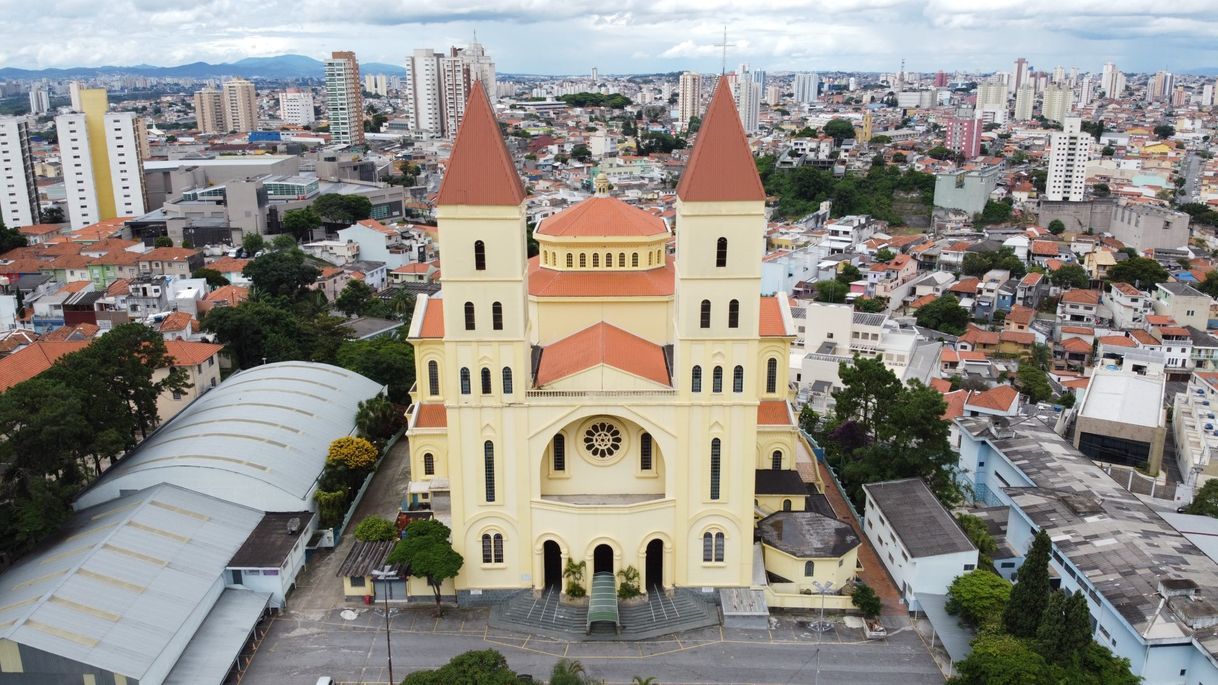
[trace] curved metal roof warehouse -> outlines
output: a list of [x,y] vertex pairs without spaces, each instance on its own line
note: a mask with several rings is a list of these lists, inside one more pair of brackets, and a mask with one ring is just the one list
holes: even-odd
[[383,386],[349,370],[324,364],[305,362],[278,362],[236,373],[216,388],[202,396],[146,440],[77,499],[74,507],[81,509],[113,500],[121,495],[163,483],[170,483],[262,511],[299,511],[315,509],[313,497],[331,440],[352,434],[358,403],[379,393]]

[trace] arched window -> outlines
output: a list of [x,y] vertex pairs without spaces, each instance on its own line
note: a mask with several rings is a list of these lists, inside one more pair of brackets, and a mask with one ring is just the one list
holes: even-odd
[[553,440],[553,471],[565,471],[565,437],[561,434],[557,434]]
[[482,394],[487,395],[491,394],[492,388],[491,372],[489,368],[483,367],[480,374],[481,380],[481,390]]
[[423,456],[423,467],[424,475],[434,475],[434,455],[431,453],[425,453]]
[[474,255],[475,269],[479,271],[485,270],[486,266],[485,253],[485,246],[483,241],[479,240],[474,242]]
[[720,366],[715,366],[712,373],[712,392],[717,393],[721,393],[723,390],[723,368]]
[[429,394],[432,396],[438,396],[440,392],[439,376],[438,363],[434,360],[428,361],[428,384]]
[[709,300],[702,300],[700,306],[700,328],[707,329],[711,327],[711,304]]
[[492,305],[492,329],[498,331],[503,330],[503,308],[501,302],[494,302]]
[[766,376],[766,392],[771,394],[776,392],[778,361],[776,358],[771,358],[767,361]]
[[782,464],[783,456],[781,450],[776,450],[772,452],[772,457],[771,470],[782,470]]
[[471,393],[471,383],[470,372],[468,368],[462,368],[460,371],[460,394],[467,395]]
[[495,470],[494,447],[492,441],[488,440],[484,442],[484,466],[485,488],[485,501],[490,502],[495,502]]
[[618,266],[623,268],[626,267],[626,256],[624,252],[620,252],[618,256]]
[[579,268],[586,268],[587,264],[587,257],[586,253],[580,253],[579,258]]
[[640,470],[647,471],[652,470],[653,464],[653,447],[652,438],[649,433],[643,433],[640,442]]
[[726,267],[728,242],[724,236],[717,239],[716,250],[716,267]]
[[716,532],[714,538],[715,556],[714,561],[719,562],[723,562],[725,557],[725,536],[723,532]]
[[734,329],[739,327],[739,301],[734,299],[729,302],[728,315],[728,327]]
[[502,391],[504,395],[509,395],[513,393],[513,384],[512,371],[510,367],[503,367],[502,372]]
[[566,256],[566,268],[573,268],[574,255],[569,252]]
[[792,509],[792,503],[790,499],[784,499],[782,507],[784,512],[790,512]]
[[482,548],[482,564],[489,564],[493,563],[498,564],[503,563],[504,559],[503,550],[503,537],[501,533],[496,532],[483,534],[481,538]]
[[720,497],[720,481],[721,459],[721,442],[719,438],[713,438],[711,444],[710,481],[710,500],[718,500]]
[[473,302],[466,302],[464,305],[464,324],[465,330],[470,331],[475,330],[475,308]]
[[804,573],[805,577],[812,577],[814,574],[814,561],[806,561],[804,567]]
[[599,253],[592,253],[592,268],[599,268]]
[[612,253],[605,253],[605,268],[613,268],[613,257]]
[[697,393],[701,392],[702,378],[702,368],[698,365],[692,366],[691,375],[691,392]]
[[719,531],[706,531],[703,536],[703,563],[724,562],[724,548],[725,538],[723,533]]
[[733,375],[733,392],[742,394],[744,385],[744,371],[741,365],[734,366]]
[[639,267],[639,256],[637,252],[634,253],[632,253],[631,260],[631,267]]

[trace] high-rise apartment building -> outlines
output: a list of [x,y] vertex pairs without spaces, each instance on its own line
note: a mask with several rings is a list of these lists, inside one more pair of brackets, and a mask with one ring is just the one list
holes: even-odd
[[1078,98],[1078,106],[1084,107],[1090,104],[1092,97],[1092,77],[1089,75],[1084,77],[1079,81]]
[[817,73],[797,73],[794,78],[794,97],[797,102],[802,103],[812,103],[818,101],[819,77]]
[[369,74],[364,76],[364,90],[370,93],[384,97],[388,95],[389,89],[389,81],[387,76],[383,74]]
[[14,117],[0,116],[0,218],[9,229],[41,223],[40,208],[27,122],[24,117]]
[[976,105],[978,108],[987,107],[996,107],[1005,108],[1007,104],[1007,89],[1005,84],[996,80],[992,80],[979,84],[977,91]]
[[225,126],[228,131],[247,132],[256,130],[258,125],[258,113],[256,93],[254,85],[249,81],[242,79],[234,79],[223,83],[223,91]]
[[34,85],[29,92],[29,99],[30,111],[32,115],[37,116],[45,114],[50,111],[50,104],[49,93],[45,86],[38,85]]
[[1146,95],[1146,99],[1154,101],[1166,101],[1171,97],[1175,87],[1174,76],[1171,72],[1163,71],[1159,71],[1149,80]]
[[408,123],[412,131],[426,132],[430,136],[443,136],[443,101],[441,94],[440,60],[443,56],[430,48],[414,49],[411,56],[407,59],[406,70],[405,98]]
[[1059,65],[1053,69],[1052,83],[1061,83],[1065,78],[1065,71],[1063,66]]
[[228,131],[226,120],[226,113],[223,92],[213,87],[209,86],[201,89],[194,94],[194,103],[196,115],[196,126],[201,133],[206,134],[223,133]]
[[1065,118],[1062,131],[1051,134],[1050,153],[1045,196],[1049,201],[1059,200],[1080,201],[1084,199],[1085,190],[1086,168],[1094,139],[1089,133],[1081,132],[1081,118],[1073,116]]
[[961,109],[948,119],[945,125],[946,147],[954,152],[960,153],[967,159],[971,159],[980,155],[980,145],[983,122],[975,116],[971,110]]
[[1114,63],[1108,62],[1103,67],[1101,78],[1100,87],[1106,98],[1119,98],[1124,92],[1126,79],[1123,73],[1119,71]]
[[82,106],[80,96],[80,91],[83,86],[79,81],[71,81],[69,84],[69,91],[71,107],[72,111],[78,112],[82,111]]
[[1205,107],[1211,107],[1214,103],[1214,83],[1205,83],[1202,87],[1200,98],[1200,106]]
[[296,88],[289,88],[279,96],[280,107],[279,111],[280,119],[286,123],[303,126],[312,124],[315,120],[314,113],[314,103],[312,93],[307,90]]
[[146,195],[142,166],[143,121],[132,112],[108,112],[108,96],[104,89],[81,89],[80,95],[83,112],[67,114],[55,117],[70,221],[73,228],[78,228],[107,219],[123,216],[137,216],[146,213]]
[[1062,124],[1066,115],[1070,112],[1072,101],[1072,91],[1066,84],[1056,83],[1047,87],[1044,92],[1042,104],[1042,115],[1047,119]]
[[754,82],[750,72],[744,71],[739,74],[733,87],[733,93],[738,113],[747,134],[757,132],[760,111],[761,91],[760,85]]
[[701,102],[702,82],[700,74],[688,71],[681,74],[678,85],[678,98],[679,126],[682,131],[688,127],[689,122],[692,117],[701,115]]
[[365,140],[363,126],[363,102],[359,66],[354,52],[346,51],[336,51],[324,62],[326,105],[332,143],[338,144],[362,146]]
[[766,91],[767,75],[765,71],[761,70],[754,70],[750,72],[753,82],[758,85],[763,93]]
[[1011,91],[1018,93],[1019,88],[1023,86],[1027,80],[1029,75],[1029,67],[1026,59],[1022,57],[1015,60],[1014,67],[1012,74],[1012,78],[1009,84]]
[[481,44],[474,42],[463,48],[452,47],[447,55],[426,48],[414,50],[406,65],[407,74],[405,83],[407,116],[411,129],[432,136],[452,137],[463,119],[466,100],[475,81],[483,83],[488,93],[494,100],[496,74],[494,62],[486,53]]
[[948,86],[948,76],[944,71],[940,70],[936,72],[933,83],[935,88],[942,88]]
[[1027,81],[1016,90],[1014,117],[1014,121],[1025,121],[1032,119],[1035,97],[1035,92],[1034,85]]
[[766,94],[765,98],[767,105],[774,107],[780,104],[782,91],[780,87],[776,85],[769,85],[766,89]]

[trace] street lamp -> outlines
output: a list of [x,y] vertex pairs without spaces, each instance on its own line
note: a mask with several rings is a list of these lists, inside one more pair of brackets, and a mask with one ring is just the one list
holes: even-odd
[[809,627],[816,632],[826,632],[832,628],[832,624],[824,620],[825,600],[825,595],[828,594],[834,585],[832,581],[826,581],[822,582],[813,580],[811,584],[822,598],[821,604],[820,619]]
[[383,569],[370,571],[375,580],[381,580],[385,585],[384,599],[385,603],[385,617],[386,639],[388,670],[388,681],[390,685],[394,684],[392,661],[390,638],[390,610],[388,602],[389,598],[389,588],[388,584],[389,580],[397,576],[390,566],[385,566]]

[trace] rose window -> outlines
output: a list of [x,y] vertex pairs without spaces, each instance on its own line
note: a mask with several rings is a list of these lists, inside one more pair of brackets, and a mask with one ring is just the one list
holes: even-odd
[[608,458],[614,455],[621,448],[623,437],[619,428],[608,422],[597,422],[588,426],[584,434],[583,441],[586,451],[594,456],[601,458]]

